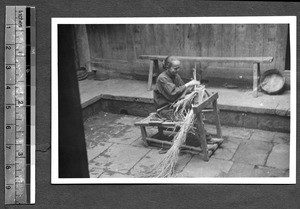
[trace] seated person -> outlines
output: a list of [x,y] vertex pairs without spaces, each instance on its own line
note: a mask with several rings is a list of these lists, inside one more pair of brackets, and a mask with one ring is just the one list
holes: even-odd
[[[178,73],[181,67],[181,63],[175,56],[169,56],[165,59],[163,67],[165,71],[160,74],[157,79],[155,88],[153,92],[154,99],[154,103],[158,116],[165,119],[169,120],[174,121],[173,111],[171,105],[181,97],[184,92],[187,92],[192,89],[193,86],[201,84],[200,82],[195,80],[191,80],[191,81],[185,84],[181,78]],[[220,142],[219,139],[213,138],[206,131],[206,136],[208,143],[215,143]]]
[[172,111],[170,108],[172,103],[179,99],[183,93],[189,90],[195,85],[201,84],[199,83],[201,82],[193,80],[185,84],[177,72],[180,70],[180,61],[176,58],[172,56],[168,56],[165,60],[163,67],[166,70],[160,74],[157,79],[155,88],[153,92],[154,96],[154,103],[157,113],[160,117],[168,119],[168,120],[172,120]]

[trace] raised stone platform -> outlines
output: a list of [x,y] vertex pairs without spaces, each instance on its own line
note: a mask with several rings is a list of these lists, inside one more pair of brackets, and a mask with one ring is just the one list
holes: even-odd
[[[220,112],[221,125],[235,126],[273,131],[290,132],[290,91],[286,91],[281,95],[267,95],[260,92],[257,98],[252,98],[252,91],[248,89],[231,89],[207,87],[208,92],[219,92],[219,97],[218,101]],[[101,81],[89,80],[87,79],[79,82],[82,108],[84,109],[83,114],[84,119],[101,110],[116,113],[127,114],[139,116],[147,116],[151,112],[155,111],[153,103],[153,91],[147,91],[147,82],[143,81],[120,79],[112,79]],[[212,115],[206,114],[207,123],[214,121]]]

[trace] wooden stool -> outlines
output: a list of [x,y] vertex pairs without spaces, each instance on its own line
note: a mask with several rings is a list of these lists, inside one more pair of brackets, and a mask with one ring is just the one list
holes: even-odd
[[[196,152],[206,161],[208,161],[210,157],[221,144],[216,144],[209,149],[207,144],[206,137],[203,120],[203,115],[202,115],[206,108],[212,106],[212,110],[215,116],[215,122],[217,133],[217,138],[222,138],[221,125],[220,126],[219,112],[217,103],[218,93],[214,93],[202,102],[198,104],[197,103],[192,106],[196,119],[194,124],[196,128],[196,137],[200,144],[200,147],[190,146],[185,144],[181,146],[181,149],[194,154]],[[148,117],[139,122],[135,122],[135,126],[139,126],[141,130],[142,139],[145,146],[149,146],[149,143],[152,143],[161,147],[167,146],[168,147],[172,146],[172,142],[158,139],[157,138],[149,137],[145,127],[150,126],[158,128],[158,136],[162,136],[164,130],[170,128],[175,129],[177,122],[164,121],[157,117],[156,113],[151,113]]]

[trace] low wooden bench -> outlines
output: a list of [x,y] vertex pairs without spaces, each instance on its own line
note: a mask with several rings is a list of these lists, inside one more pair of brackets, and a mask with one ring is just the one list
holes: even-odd
[[[214,93],[199,104],[197,103],[192,106],[196,119],[195,125],[196,129],[195,133],[196,139],[199,143],[201,147],[190,146],[185,144],[181,146],[181,149],[185,149],[187,151],[192,151],[192,153],[198,153],[203,160],[208,161],[210,157],[221,144],[215,144],[209,149],[208,149],[204,127],[203,118],[203,113],[207,107],[212,106],[212,111],[214,112],[217,137],[222,139],[222,134],[220,121],[219,116],[219,112],[217,104],[218,93]],[[154,112],[144,119],[140,121],[135,123],[135,126],[139,126],[141,130],[142,139],[145,146],[148,146],[150,142],[157,146],[161,147],[168,146],[168,147],[172,146],[172,143],[173,142],[159,139],[153,136],[150,137],[147,132],[146,127],[157,127],[158,131],[157,135],[162,136],[164,131],[169,128],[175,129],[176,125],[175,122],[159,120]]]
[[[258,92],[260,85],[260,63],[270,63],[273,61],[273,57],[197,57],[179,56],[175,56],[180,60],[191,61],[195,62],[199,62],[203,61],[208,62],[244,62],[253,63],[253,97],[257,97],[258,96]],[[158,76],[159,74],[159,61],[163,61],[168,56],[158,55],[140,55],[139,58],[142,59],[146,60],[150,60],[149,72],[148,77],[148,90],[150,91],[152,87],[153,77]]]

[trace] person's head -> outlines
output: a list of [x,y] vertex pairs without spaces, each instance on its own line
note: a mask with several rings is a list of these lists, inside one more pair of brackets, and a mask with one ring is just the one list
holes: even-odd
[[175,76],[177,74],[180,69],[181,65],[180,61],[175,57],[171,56],[169,56],[165,59],[164,64],[164,69],[168,71],[171,75]]

